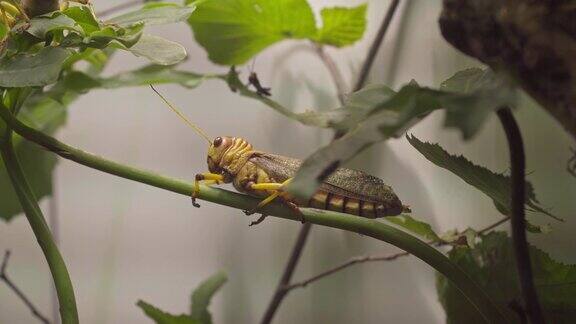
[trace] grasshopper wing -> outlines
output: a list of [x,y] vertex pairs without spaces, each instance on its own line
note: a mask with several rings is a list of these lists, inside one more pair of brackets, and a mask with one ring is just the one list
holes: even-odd
[[[338,168],[335,172],[330,175],[320,187],[321,190],[334,194],[346,197],[379,204],[399,204],[401,207],[401,202],[393,191],[391,187],[387,185],[380,179],[361,171],[343,168]],[[289,178],[294,177],[302,162],[301,160],[262,152],[255,152],[253,156],[249,160],[265,171],[278,182],[282,182]]]

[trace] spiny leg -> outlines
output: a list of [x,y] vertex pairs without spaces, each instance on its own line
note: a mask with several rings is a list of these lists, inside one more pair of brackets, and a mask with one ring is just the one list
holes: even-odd
[[[290,178],[285,181],[281,183],[253,183],[249,185],[249,188],[253,190],[261,190],[274,191],[272,194],[263,200],[253,209],[249,211],[245,211],[245,215],[250,215],[256,213],[260,209],[274,200],[279,197],[283,198],[283,202],[295,212],[299,215],[302,223],[306,222],[305,221],[304,216],[301,212],[298,206],[283,197],[282,189],[291,182],[292,178]],[[255,225],[260,223],[264,220],[266,216],[262,215],[257,221],[251,223],[250,226]]]
[[245,215],[249,215],[253,214],[263,207],[271,202],[281,194],[282,188],[290,182],[293,178],[290,178],[281,183],[252,183],[248,184],[248,189],[257,190],[274,191],[272,194],[260,202],[256,207],[249,211],[245,211]]
[[201,174],[196,174],[195,178],[194,187],[191,197],[193,206],[199,208],[200,206],[196,201],[200,191],[200,184],[201,182],[206,185],[219,184],[223,182],[223,176],[219,174],[209,173],[199,173]]

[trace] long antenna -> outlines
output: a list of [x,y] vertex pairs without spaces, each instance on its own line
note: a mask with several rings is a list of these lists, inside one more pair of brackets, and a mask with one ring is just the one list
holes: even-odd
[[197,126],[187,119],[181,111],[179,110],[166,99],[151,83],[150,85],[151,89],[167,104],[170,109],[174,112],[191,127],[200,135],[204,138],[206,139],[209,144],[209,146],[212,142],[210,138],[202,131],[202,129]]

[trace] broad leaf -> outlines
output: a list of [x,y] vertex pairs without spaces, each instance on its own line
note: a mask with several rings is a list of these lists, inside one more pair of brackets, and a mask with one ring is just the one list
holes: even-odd
[[236,65],[244,63],[267,47],[281,40],[290,38],[295,39],[314,38],[317,31],[312,10],[306,0],[205,0],[197,3],[197,9],[188,20],[198,43],[205,48],[211,61],[225,65]]
[[[84,93],[96,88],[113,89],[126,87],[143,86],[147,86],[151,84],[177,84],[190,89],[197,87],[204,79],[223,77],[220,75],[203,75],[191,72],[178,71],[169,66],[154,65],[150,65],[133,71],[122,72],[109,77],[100,77],[77,71],[67,74],[63,80],[63,89],[67,89],[75,92]],[[55,92],[63,90],[61,88],[52,90]],[[53,93],[53,97],[58,97],[58,93]]]
[[366,13],[367,5],[365,4],[352,8],[337,7],[331,8],[325,8],[321,10],[322,24],[322,28],[318,31],[318,35],[316,39],[319,43],[341,47],[350,45],[361,39],[366,28]]
[[444,93],[421,87],[414,83],[410,83],[402,88],[398,93],[388,97],[389,88],[382,89],[382,96],[375,96],[371,93],[374,98],[387,98],[382,102],[376,102],[372,104],[373,110],[360,112],[367,117],[348,133],[325,147],[317,151],[304,161],[295,178],[289,186],[288,191],[300,198],[305,199],[313,195],[317,188],[333,169],[343,164],[365,149],[377,142],[401,135],[410,127],[431,112],[440,108],[442,103],[441,99]]
[[152,305],[141,300],[137,302],[137,306],[141,308],[149,318],[153,319],[156,324],[205,324],[201,322],[193,319],[189,316],[184,314],[180,315],[173,315],[165,312],[159,309]]
[[212,318],[208,308],[211,300],[214,295],[224,284],[227,280],[227,275],[223,272],[219,272],[209,278],[200,284],[200,286],[196,288],[192,295],[191,302],[191,318],[198,321],[203,324],[212,324]]
[[144,34],[136,44],[126,49],[135,55],[144,57],[154,63],[162,65],[172,65],[180,62],[187,57],[186,51],[183,46],[175,42],[170,41],[160,37]]
[[446,107],[445,127],[453,127],[460,130],[463,138],[467,140],[471,138],[479,131],[490,114],[496,109],[505,106],[512,106],[516,105],[517,95],[515,88],[505,79],[501,75],[497,75],[490,69],[471,68],[457,72],[456,74],[442,83],[439,90],[448,91],[457,94],[462,94],[467,95],[462,97],[456,96],[449,101]]
[[19,87],[44,86],[56,82],[64,62],[71,54],[71,51],[65,49],[53,47],[47,47],[34,54],[22,54],[6,59],[0,60],[0,87]]
[[131,12],[126,13],[108,20],[107,23],[118,25],[123,27],[127,27],[136,24],[144,23],[146,25],[154,25],[176,23],[176,22],[185,21],[192,13],[195,9],[195,5],[181,6],[169,3],[162,3],[158,4],[148,5],[141,9]]
[[436,242],[440,241],[440,237],[435,233],[430,224],[417,220],[411,216],[405,215],[401,215],[397,216],[390,216],[385,218],[385,220],[393,223],[404,228],[409,231],[413,233],[423,237],[430,241]]
[[[499,211],[506,215],[510,215],[510,202],[511,196],[510,177],[505,175],[493,172],[486,168],[474,164],[462,156],[456,156],[450,154],[437,144],[423,142],[413,136],[407,136],[409,143],[434,164],[453,173],[469,184],[476,188],[491,198]],[[527,182],[526,199],[526,206],[534,210],[556,218],[539,205],[535,195],[533,187],[531,183]]]
[[[363,93],[358,93],[355,100],[363,103],[361,109],[351,111],[344,109],[350,115],[340,122],[332,125],[336,129],[349,131],[344,136],[321,149],[305,160],[288,189],[291,193],[302,199],[307,199],[314,193],[319,185],[330,173],[336,167],[346,162],[368,147],[378,142],[400,135],[432,111],[440,109],[444,109],[453,114],[463,111],[469,111],[478,107],[491,110],[498,108],[503,104],[512,104],[515,98],[513,88],[509,87],[506,82],[493,82],[500,87],[487,86],[484,78],[473,78],[478,85],[459,88],[454,91],[438,90],[418,86],[414,81],[404,86],[398,93],[394,93],[388,88],[382,86],[379,95],[377,87]],[[444,88],[455,87],[457,83],[455,77],[446,81]],[[539,208],[534,204],[533,209]]]
[[[520,323],[518,314],[513,309],[514,305],[521,305],[522,296],[519,287],[519,283],[511,241],[504,232],[492,232],[482,237],[482,241],[473,248],[457,247],[448,252],[450,259],[460,267],[498,303],[512,321],[511,323]],[[548,323],[563,324],[573,323],[576,314],[576,300],[572,297],[576,296],[576,266],[563,264],[552,259],[549,255],[535,247],[530,246],[530,253],[534,279],[540,302],[543,308]],[[472,324],[485,322],[470,305],[456,287],[443,276],[437,274],[437,289],[440,300],[447,314],[447,323],[465,323]]]

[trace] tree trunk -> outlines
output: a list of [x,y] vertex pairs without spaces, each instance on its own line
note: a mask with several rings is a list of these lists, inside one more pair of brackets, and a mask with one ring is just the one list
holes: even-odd
[[454,46],[466,54],[475,57],[495,70],[505,71],[517,81],[519,85],[562,124],[566,131],[576,139],[576,5],[572,2],[553,0],[542,1],[524,0],[444,0],[442,13],[439,22],[443,37]]

